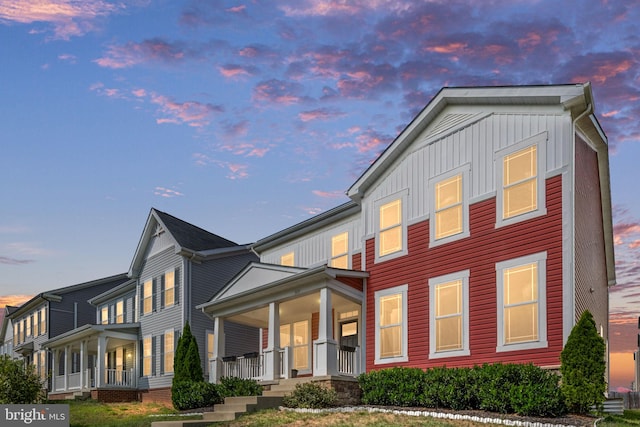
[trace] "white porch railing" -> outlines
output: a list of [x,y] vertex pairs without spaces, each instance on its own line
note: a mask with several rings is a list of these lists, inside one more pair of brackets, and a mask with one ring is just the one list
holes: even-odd
[[105,382],[104,386],[123,387],[133,387],[133,378],[134,378],[132,369],[127,370],[117,369],[105,369]]
[[360,351],[359,347],[351,348],[341,348],[339,347],[337,351],[337,368],[339,373],[343,375],[347,375],[354,376],[360,374]]
[[223,358],[223,365],[222,376],[229,377],[235,377],[247,379],[253,379],[258,380],[262,378],[264,374],[264,358],[262,354],[258,353],[246,354],[243,356],[235,357],[227,357]]

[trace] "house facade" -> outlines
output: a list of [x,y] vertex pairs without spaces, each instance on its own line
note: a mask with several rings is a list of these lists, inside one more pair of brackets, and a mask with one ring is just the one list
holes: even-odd
[[[591,85],[587,84],[511,87],[443,88],[346,192],[350,201],[332,210],[258,241],[253,247],[261,260],[248,266],[211,300],[198,306],[214,320],[216,341],[210,365],[211,382],[231,372],[265,381],[274,381],[294,375],[349,379],[364,371],[399,366],[426,368],[445,365],[452,367],[498,362],[533,363],[544,368],[559,369],[561,350],[583,310],[591,311],[601,336],[608,341],[608,290],[615,282],[607,139],[595,116]],[[224,339],[227,321],[261,328],[260,354],[231,358]]]
[[3,309],[3,314],[2,323],[0,327],[0,356],[5,355],[14,358],[15,356],[13,349],[13,328],[11,320],[9,317],[10,314],[17,309],[17,307],[11,306],[5,306]]
[[[177,342],[187,321],[192,333],[196,337],[204,372],[208,369],[207,361],[212,351],[213,335],[213,322],[195,306],[208,300],[243,267],[257,258],[248,245],[239,245],[156,209],[151,209],[124,282],[88,299],[92,309],[92,318],[85,324],[47,341],[45,345],[52,353],[54,367],[59,367],[53,376],[53,384],[49,397],[54,400],[82,394],[104,401],[126,401],[131,400],[171,402],[171,385],[173,377],[173,361]],[[244,353],[258,350],[259,329],[230,323],[229,330],[228,349]],[[77,354],[77,378],[70,379],[68,354]]]
[[[51,380],[54,369],[54,362],[44,343],[82,324],[93,322],[95,315],[95,308],[87,302],[89,298],[121,284],[127,280],[127,276],[123,273],[38,294],[20,306],[8,308],[4,319],[10,321],[12,328],[12,337],[13,355],[24,359],[27,364],[34,365],[35,371],[45,383],[47,389],[51,390]],[[78,366],[71,362],[78,360],[70,353],[69,369],[73,372],[77,372]]]

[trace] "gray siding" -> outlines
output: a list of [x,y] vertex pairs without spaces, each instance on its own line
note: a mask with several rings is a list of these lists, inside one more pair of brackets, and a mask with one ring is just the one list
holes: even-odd
[[[182,257],[176,254],[174,247],[169,247],[157,253],[144,261],[138,282],[137,289],[138,298],[142,298],[142,288],[146,280],[153,280],[153,309],[151,313],[143,315],[141,311],[142,304],[139,299],[137,306],[139,312],[140,332],[139,341],[148,336],[153,337],[153,371],[155,375],[140,377],[139,382],[139,389],[170,387],[172,382],[173,374],[161,375],[162,336],[166,330],[173,329],[178,333],[182,330],[183,277]],[[175,279],[177,288],[175,305],[168,307],[162,307],[161,282],[160,278],[171,269],[178,270]],[[139,344],[138,351],[139,356],[141,348]]]
[[[254,254],[248,252],[244,254],[217,259],[198,264],[192,264],[191,270],[192,290],[192,303],[190,307],[191,321],[190,325],[193,334],[197,340],[204,372],[206,372],[205,365],[207,359],[206,350],[206,331],[213,331],[213,320],[194,307],[208,301],[229,281],[250,262],[259,260]],[[238,355],[259,350],[259,329],[226,322],[225,327],[226,349],[228,355]]]

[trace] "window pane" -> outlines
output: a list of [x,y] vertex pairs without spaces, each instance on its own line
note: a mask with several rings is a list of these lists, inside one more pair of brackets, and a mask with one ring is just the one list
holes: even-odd
[[290,325],[288,324],[286,325],[281,325],[280,328],[280,347],[282,348],[289,347],[290,345]]
[[381,312],[380,326],[395,325],[400,323],[402,318],[402,294],[397,294],[395,295],[386,296],[380,298],[380,314]]
[[348,233],[344,232],[332,238],[332,255],[333,257],[344,254],[348,252]]
[[165,274],[165,294],[164,298],[165,306],[173,306],[175,299],[175,271],[170,271]]
[[104,324],[109,324],[108,307],[103,307],[101,311],[101,323]]
[[213,358],[214,350],[214,334],[212,333],[207,333],[207,353],[208,359],[209,359]]
[[440,317],[449,315],[460,314],[462,310],[462,281],[456,281],[454,282],[446,283],[436,286],[436,316]]
[[399,226],[394,228],[384,231],[380,233],[380,255],[384,255],[402,250],[402,228]]
[[116,304],[116,323],[123,323],[124,321],[124,302],[119,300]]
[[172,331],[168,331],[170,332],[165,333],[164,344],[164,372],[173,372],[174,348],[174,336]]
[[151,280],[144,282],[143,289],[143,314],[150,313],[152,310],[153,306],[152,302],[153,284]]
[[355,335],[357,334],[357,323],[355,320],[354,322],[344,323],[342,325],[342,329],[341,336],[343,337]]
[[307,320],[302,322],[298,322],[294,324],[294,345],[304,345],[308,343],[308,324]]
[[381,206],[380,209],[380,229],[383,230],[385,229],[401,223],[401,199],[399,199]]
[[436,210],[440,210],[449,206],[456,204],[461,203],[462,199],[462,175],[457,175],[453,177],[445,180],[436,184],[435,193],[436,191]]
[[380,329],[380,357],[383,358],[401,356],[402,342],[402,330],[401,326],[393,326]]
[[525,149],[506,156],[504,159],[504,183],[506,187],[512,184],[532,177],[537,176],[537,157],[536,146],[532,146]]
[[309,369],[308,356],[308,346],[302,347],[294,347],[293,355],[294,357],[294,368],[301,370]]
[[462,205],[459,205],[440,211],[436,213],[436,239],[441,238],[460,233],[462,232]]
[[512,343],[538,340],[538,305],[533,303],[531,304],[515,306],[516,307],[505,308],[505,343]]
[[440,351],[457,350],[462,348],[462,316],[456,316],[452,317],[448,317],[436,320],[436,351]]
[[504,302],[505,306],[533,301],[537,301],[537,296],[538,292],[537,285],[538,281],[537,272],[537,263],[527,265],[505,270],[504,275]]
[[531,211],[537,209],[537,182],[535,178],[504,189],[503,212],[504,219],[510,217]]
[[294,253],[292,252],[281,256],[281,265],[286,266],[294,266]]
[[335,268],[347,269],[348,267],[348,257],[349,256],[346,255],[332,259],[331,266]]

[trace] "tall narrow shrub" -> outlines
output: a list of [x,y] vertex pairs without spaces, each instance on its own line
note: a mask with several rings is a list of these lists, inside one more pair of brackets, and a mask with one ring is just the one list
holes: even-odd
[[190,378],[185,365],[185,361],[191,340],[194,338],[190,329],[189,323],[187,320],[183,328],[182,334],[178,340],[176,351],[174,357],[174,371],[173,384]]
[[598,406],[604,401],[606,388],[605,373],[606,368],[605,359],[606,346],[602,337],[598,334],[593,317],[589,311],[585,311],[578,322],[573,328],[561,355],[561,372],[562,376],[561,387],[567,406],[572,413],[588,413],[593,405]]

